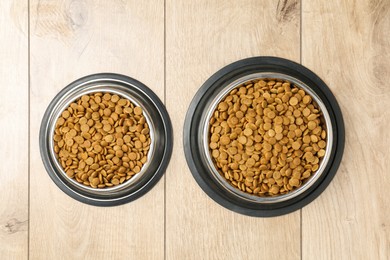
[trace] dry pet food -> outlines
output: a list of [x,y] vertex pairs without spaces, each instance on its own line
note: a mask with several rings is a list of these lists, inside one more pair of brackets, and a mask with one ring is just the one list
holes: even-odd
[[259,196],[273,196],[287,193],[301,186],[318,170],[320,161],[325,154],[327,134],[322,114],[316,102],[302,89],[286,81],[275,79],[264,79],[253,82],[249,82],[234,89],[219,103],[210,120],[210,128],[209,143],[210,153],[214,163],[221,175],[233,186],[244,192]]
[[82,184],[95,188],[105,188],[121,184],[141,171],[142,167],[147,161],[147,157],[151,142],[148,126],[141,107],[136,106],[126,99],[114,94],[99,92],[83,96],[68,106],[57,120],[54,135],[54,149],[58,159],[68,177],[73,179]]

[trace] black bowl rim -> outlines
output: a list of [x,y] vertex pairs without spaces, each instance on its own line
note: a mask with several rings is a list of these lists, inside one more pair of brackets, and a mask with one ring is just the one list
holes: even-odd
[[[173,131],[170,118],[165,106],[156,94],[148,87],[146,85],[135,79],[121,74],[105,72],[107,73],[98,73],[85,76],[78,79],[69,84],[60,91],[52,100],[48,106],[43,116],[41,123],[39,135],[39,142],[41,158],[45,168],[52,181],[66,194],[74,199],[83,203],[95,206],[108,207],[121,205],[137,199],[141,197],[151,190],[158,182],[164,174],[171,158],[173,146]],[[136,192],[128,196],[122,198],[118,198],[114,200],[96,200],[92,197],[82,196],[66,185],[56,176],[49,161],[44,159],[47,155],[45,149],[46,145],[46,134],[47,128],[46,123],[50,115],[50,112],[61,97],[71,89],[76,86],[93,80],[100,80],[98,79],[123,81],[140,88],[146,95],[147,99],[151,100],[156,105],[155,107],[161,116],[161,121],[163,121],[165,125],[164,134],[165,132],[165,146],[164,153],[159,166],[155,173],[149,181]]]
[[[327,85],[313,72],[300,64],[283,58],[267,56],[261,56],[243,59],[230,64],[224,67],[211,76],[200,88],[194,97],[189,106],[185,119],[183,131],[183,143],[184,151],[187,163],[194,178],[198,184],[209,197],[222,206],[228,209],[241,214],[257,217],[270,217],[283,215],[300,209],[308,204],[320,195],[329,184],[335,175],[340,164],[344,150],[345,138],[345,134],[344,123],[340,108],[336,99]],[[328,164],[321,177],[309,189],[299,196],[290,200],[280,203],[256,205],[244,202],[236,197],[234,198],[230,197],[218,183],[213,180],[201,164],[197,157],[197,148],[196,135],[192,134],[193,129],[197,127],[196,122],[198,105],[203,99],[207,100],[207,95],[218,87],[218,83],[224,83],[232,81],[236,78],[256,72],[261,72],[259,68],[273,68],[274,70],[266,72],[280,72],[295,77],[305,83],[310,82],[308,85],[319,95],[324,102],[327,108],[332,121],[332,126],[334,134],[333,142],[333,146]]]

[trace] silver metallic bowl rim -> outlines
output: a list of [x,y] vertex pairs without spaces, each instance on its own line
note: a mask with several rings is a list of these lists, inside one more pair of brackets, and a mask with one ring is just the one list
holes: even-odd
[[[86,76],[76,80],[68,85],[55,96],[48,106],[43,116],[40,130],[39,141],[41,157],[46,170],[51,178],[60,189],[68,195],[75,199],[88,204],[98,206],[114,206],[129,202],[138,198],[146,193],[157,183],[164,173],[169,163],[171,157],[173,144],[173,135],[171,121],[164,105],[154,92],[142,83],[134,79],[124,75],[113,73],[99,73]],[[149,110],[144,107],[145,117],[151,130],[153,145],[147,155],[151,157],[147,164],[142,167],[142,171],[129,180],[133,179],[140,173],[139,177],[132,182],[124,183],[113,188],[101,189],[90,188],[83,185],[78,185],[62,172],[58,171],[56,164],[57,158],[53,157],[54,153],[52,139],[52,133],[54,126],[50,125],[57,121],[56,115],[53,111],[59,101],[65,99],[70,94],[81,88],[89,85],[94,86],[103,85],[115,87],[116,89],[104,92],[116,93],[129,99],[133,102],[139,105],[143,102],[150,108]],[[154,157],[152,156],[157,156],[157,160],[150,171],[146,173]],[[117,89],[127,90],[129,92],[125,95]],[[155,122],[161,123],[156,130]],[[154,120],[147,114],[150,113],[154,115]],[[158,139],[162,145],[155,145]],[[99,90],[90,90],[90,92],[98,92]],[[132,92],[135,96],[128,94]]]
[[[301,81],[294,77],[282,73],[270,72],[258,72],[243,76],[222,87],[222,89],[212,100],[203,115],[205,115],[200,122],[203,136],[202,141],[199,145],[203,148],[200,152],[206,161],[208,169],[219,183],[226,191],[231,193],[240,198],[251,202],[264,204],[281,202],[289,200],[300,195],[309,189],[321,176],[323,174],[329,160],[333,143],[333,135],[332,124],[328,110],[321,99],[311,88]],[[321,159],[319,168],[302,186],[287,193],[282,195],[261,197],[244,192],[232,186],[220,173],[216,168],[211,156],[209,148],[209,122],[218,104],[230,91],[239,86],[250,81],[265,79],[279,79],[286,80],[305,90],[316,102],[319,106],[325,120],[327,131],[326,149],[325,156]]]

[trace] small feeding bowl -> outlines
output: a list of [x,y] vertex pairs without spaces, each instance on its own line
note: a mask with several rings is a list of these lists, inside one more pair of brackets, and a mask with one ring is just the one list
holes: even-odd
[[[129,202],[141,196],[151,189],[158,181],[162,176],[169,162],[172,150],[172,129],[170,120],[167,112],[164,106],[157,96],[148,88],[143,84],[129,77],[116,74],[104,73],[87,76],[76,81],[70,84],[66,87],[52,100],[45,113],[42,122],[40,132],[40,146],[41,156],[45,167],[49,175],[59,188],[67,194],[77,200],[89,204],[99,206],[111,206],[118,205]],[[54,136],[57,120],[70,104],[85,95],[90,95],[96,93],[108,93],[130,101],[135,106],[142,108],[142,114],[149,128],[150,143],[146,161],[142,166],[140,171],[118,185],[110,185],[110,187],[96,188],[80,183],[67,175],[63,167],[58,160],[54,147]]]
[[[300,65],[291,61],[274,57],[255,57],[233,63],[222,69],[208,79],[200,89],[194,98],[187,113],[184,129],[184,146],[187,162],[195,179],[201,187],[210,197],[223,206],[234,211],[247,215],[267,217],[285,214],[301,208],[315,198],[326,188],[336,172],[341,160],[344,146],[344,126],[340,110],[336,100],[325,83],[312,72]],[[249,84],[255,84],[261,80],[272,80],[288,82],[293,86],[303,90],[312,98],[314,105],[321,113],[320,122],[326,132],[326,141],[325,153],[320,159],[316,170],[296,188],[287,191],[282,194],[269,195],[265,194],[252,194],[252,189],[237,188],[227,174],[217,167],[210,150],[210,122],[219,105],[227,96],[233,90]]]

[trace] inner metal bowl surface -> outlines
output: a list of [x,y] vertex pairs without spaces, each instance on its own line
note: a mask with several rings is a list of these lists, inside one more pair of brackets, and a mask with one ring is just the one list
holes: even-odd
[[[172,129],[170,120],[167,111],[156,95],[148,88],[140,82],[128,77],[122,75],[109,73],[103,73],[84,77],[72,83],[62,90],[52,101],[46,111],[42,121],[40,132],[40,146],[41,156],[46,169],[52,179],[57,185],[61,189],[70,196],[82,202],[98,206],[112,206],[122,204],[133,200],[143,195],[154,186],[163,174],[168,164],[171,155],[172,147]],[[79,183],[73,179],[69,178],[60,164],[54,151],[54,142],[53,138],[56,122],[63,111],[73,102],[83,95],[97,92],[103,92],[115,94],[130,100],[133,104],[141,107],[150,130],[151,143],[147,161],[143,166],[140,172],[136,174],[130,179],[119,185],[111,187],[99,189],[90,187]]]
[[[288,200],[301,194],[311,187],[318,179],[322,175],[329,160],[332,147],[332,137],[333,139],[332,125],[329,114],[324,104],[315,92],[307,85],[295,78],[285,74],[269,72],[262,72],[244,76],[232,82],[224,87],[214,98],[205,109],[204,116],[201,118],[200,125],[201,132],[199,133],[204,137],[198,141],[203,141],[198,145],[202,147],[201,154],[207,163],[207,166],[209,170],[220,184],[229,192],[243,199],[257,203],[274,203]],[[319,169],[300,187],[285,194],[273,196],[266,196],[262,197],[249,194],[236,188],[225,179],[216,168],[209,150],[209,129],[210,127],[209,122],[217,106],[230,91],[243,84],[250,82],[255,82],[261,79],[279,79],[286,80],[303,89],[313,98],[320,108],[325,122],[327,134],[327,144],[325,156],[321,159]]]
[[67,176],[64,170],[58,160],[53,160],[55,163],[56,170],[66,178],[70,180],[72,184],[76,186],[80,189],[95,194],[108,194],[130,187],[140,180],[147,171],[148,167],[153,159],[155,151],[155,145],[158,141],[155,135],[155,126],[152,121],[149,111],[135,99],[135,97],[120,85],[110,84],[112,85],[102,85],[98,83],[96,85],[92,83],[75,89],[60,101],[53,110],[51,116],[54,120],[50,121],[49,140],[50,138],[50,155],[53,159],[57,157],[54,151],[54,140],[53,140],[56,122],[59,117],[65,109],[67,109],[70,104],[84,95],[100,92],[114,94],[116,94],[131,101],[134,105],[142,107],[145,118],[149,126],[150,131],[151,143],[147,158],[148,158],[147,162],[143,166],[140,172],[136,174],[131,178],[123,183],[112,187],[102,188],[103,189],[94,188],[84,185]]

